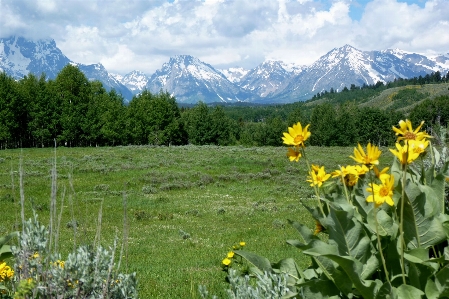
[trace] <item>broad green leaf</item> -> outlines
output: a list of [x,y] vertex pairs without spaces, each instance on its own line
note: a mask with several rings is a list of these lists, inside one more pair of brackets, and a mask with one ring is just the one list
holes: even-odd
[[427,281],[429,277],[433,276],[435,270],[431,267],[425,264],[417,263],[409,263],[408,276],[411,285],[423,291],[425,291],[426,285],[427,285]]
[[398,248],[400,248],[401,240],[401,238],[397,237],[399,238],[393,239],[391,240],[383,250],[384,256],[386,260],[386,264],[390,277],[392,277],[398,275],[402,275],[402,269],[400,261],[400,257]]
[[433,181],[427,181],[427,185],[417,184],[418,188],[424,193],[426,194],[426,198],[425,207],[426,216],[433,216],[443,212],[445,195],[445,178],[443,174],[439,174],[431,180]]
[[13,256],[9,245],[3,245],[0,249],[0,261],[4,260]]
[[309,244],[298,247],[302,250],[304,254],[311,255],[314,261],[323,272],[327,279],[332,280],[335,284],[344,294],[348,295],[351,290],[351,283],[346,274],[336,267],[336,263],[322,255],[327,254],[338,254],[338,250],[336,246],[330,245],[318,239],[316,240],[312,240]]
[[272,267],[275,272],[286,273],[293,281],[289,281],[292,285],[305,280],[305,278],[301,269],[300,270],[298,266],[296,263],[293,258],[289,258],[281,260],[277,263],[272,264]]
[[392,287],[390,283],[386,282],[385,282],[379,290],[376,295],[376,299],[392,299],[397,297],[396,290],[394,287]]
[[256,272],[263,275],[264,271],[271,272],[272,270],[271,264],[268,259],[264,257],[254,254],[254,253],[242,250],[238,250],[234,251],[235,254],[240,256],[253,266],[256,268],[253,270],[260,270]]
[[368,186],[368,184],[364,184],[361,188],[358,188],[354,189],[354,199],[353,203],[356,207],[358,211],[362,216],[365,219],[367,219],[368,213],[373,209],[374,205],[367,202],[366,203],[366,199],[368,195],[366,190]]
[[318,276],[315,270],[316,269],[305,269],[307,270],[303,271],[303,274],[306,279],[306,280],[310,280],[314,278],[318,278]]
[[337,263],[343,270],[354,286],[364,299],[373,299],[378,290],[381,286],[380,281],[364,280],[360,277],[363,270],[363,264],[357,260],[349,256],[342,256],[329,254],[324,256],[330,259]]
[[435,299],[439,298],[439,293],[440,293],[435,283],[432,278],[428,278],[427,281],[427,283],[425,287],[425,293],[428,299]]
[[[417,184],[407,180],[406,189],[405,187],[406,196],[401,200],[405,200],[404,205],[404,238],[408,248],[428,247],[439,243],[445,239],[446,235],[442,224],[435,215],[436,213],[435,206],[430,205],[433,201],[426,193],[421,191]],[[428,189],[421,186],[421,189]]]
[[298,287],[300,290],[301,298],[308,299],[322,299],[339,298],[340,291],[331,280],[327,280],[314,279],[298,285]]
[[[377,213],[378,227],[378,234],[381,236],[391,236],[391,238],[396,238],[398,234],[399,225],[382,209],[378,209]],[[369,226],[371,230],[375,232],[376,230],[376,223],[374,219],[374,210],[373,208],[368,215],[367,221]]]
[[11,233],[3,237],[0,237],[0,248],[4,245],[8,243],[11,239],[18,236],[18,232],[15,232]]
[[361,274],[361,278],[363,279],[367,279],[368,278],[380,267],[380,263],[378,259],[375,255],[371,255],[371,257],[367,260],[363,266]]
[[425,294],[424,292],[410,285],[401,284],[397,289],[397,292],[398,298],[417,299],[421,299]]
[[404,252],[404,258],[413,263],[422,263],[428,260],[429,258],[429,250],[424,248],[417,248]]
[[313,234],[311,230],[311,229],[306,226],[295,221],[289,220],[288,219],[289,224],[295,228],[299,233],[302,238],[302,240],[304,243],[308,243],[312,240],[314,239],[318,239],[318,237],[314,235]]
[[440,298],[445,297],[449,297],[449,265],[447,265],[439,271],[435,276],[435,284],[437,288],[439,291],[439,296]]
[[325,221],[325,225],[329,233],[329,244],[336,243],[340,255],[344,256],[349,255],[362,262],[364,262],[370,257],[370,239],[366,234],[363,225],[354,218],[354,209],[347,210],[337,210],[334,204],[328,216]]

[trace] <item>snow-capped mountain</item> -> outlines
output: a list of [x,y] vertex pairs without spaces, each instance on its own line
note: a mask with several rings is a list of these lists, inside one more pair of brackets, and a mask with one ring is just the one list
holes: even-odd
[[234,68],[225,69],[221,69],[220,72],[225,75],[225,76],[230,82],[234,83],[238,83],[249,71],[249,70],[239,67],[232,67]]
[[201,61],[197,58],[187,55],[180,55],[170,58],[169,63],[164,63],[161,69],[156,71],[151,77],[147,87],[150,92],[156,93],[162,90],[173,94],[179,102],[195,103],[201,101],[208,103],[213,102],[232,102],[253,100],[254,96],[250,93],[244,91],[230,81],[220,72],[208,64]]
[[7,38],[0,38],[0,71],[2,70],[11,76],[16,79],[20,79],[29,74],[32,73],[38,76],[45,73],[48,78],[54,79],[62,68],[71,62],[56,46],[55,40],[41,40],[34,42],[21,37],[11,37]]
[[145,88],[154,93],[166,91],[175,96],[178,102],[195,103],[199,101],[209,102],[231,102],[240,101],[264,103],[276,103],[291,102],[310,99],[315,94],[332,88],[337,91],[354,84],[358,86],[375,84],[379,81],[386,82],[399,78],[409,78],[423,76],[432,72],[440,71],[445,76],[449,70],[449,54],[426,56],[397,49],[389,49],[381,51],[361,51],[349,45],[334,49],[321,57],[310,66],[302,66],[292,63],[287,64],[280,61],[267,61],[250,70],[236,67],[220,71],[192,56],[182,55],[173,57],[151,76],[138,71],[133,71],[123,76],[110,73],[100,64],[84,65],[72,61],[63,54],[52,39],[34,41],[19,37],[0,38],[0,72],[3,71],[18,80],[31,73],[38,76],[44,73],[48,79],[55,79],[61,69],[69,63],[77,65],[89,80],[99,80],[107,90],[114,89],[123,95],[128,102]]
[[124,76],[122,76],[118,74],[109,74],[112,76],[118,81],[124,85],[131,91],[133,95],[136,95],[143,91],[146,87],[150,79],[147,75],[140,71],[136,70],[129,73]]
[[74,62],[67,58],[56,45],[55,41],[51,39],[34,41],[26,39],[22,37],[14,37],[0,38],[0,71],[4,71],[11,76],[18,80],[31,73],[40,76],[43,72],[48,79],[55,79],[60,71],[68,64],[76,65],[86,76],[90,80],[99,80],[108,91],[113,89],[122,94],[125,99],[129,100],[133,97],[131,91],[107,72],[103,65],[99,64],[85,65]]
[[314,63],[292,78],[281,87],[274,94],[270,95],[270,99],[284,102],[288,102],[309,99],[315,94],[332,88],[337,91],[354,84],[358,86],[375,84],[379,81],[386,82],[392,81],[396,78],[410,78],[422,76],[437,70],[447,72],[447,69],[438,68],[435,62],[421,55],[389,50],[381,51],[361,51],[349,45],[346,45],[340,48],[336,48],[321,57]]
[[292,77],[294,73],[286,70],[283,65],[281,61],[266,61],[259,65],[255,68],[250,71],[242,78],[238,84],[243,89],[256,94],[261,97],[264,98],[277,91],[286,81]]

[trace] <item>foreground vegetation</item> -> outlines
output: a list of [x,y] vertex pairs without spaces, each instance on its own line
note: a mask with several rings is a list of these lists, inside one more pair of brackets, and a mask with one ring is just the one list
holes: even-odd
[[[198,284],[206,285],[213,294],[221,294],[226,286],[224,272],[220,271],[222,258],[236,242],[245,241],[248,250],[254,250],[272,260],[278,260],[286,256],[293,256],[299,265],[306,267],[309,261],[299,255],[298,250],[286,244],[286,240],[294,237],[295,232],[288,224],[287,219],[296,220],[313,226],[313,221],[298,200],[312,200],[313,192],[305,181],[299,178],[306,176],[306,168],[302,165],[292,164],[285,156],[285,148],[272,147],[256,148],[207,146],[153,147],[138,146],[108,148],[56,148],[58,177],[57,210],[63,206],[60,236],[60,248],[64,259],[74,246],[94,243],[97,230],[99,212],[102,206],[101,243],[104,247],[112,246],[115,236],[122,241],[124,216],[123,207],[125,197],[127,209],[127,254],[123,257],[121,270],[127,273],[137,272],[140,298],[176,298],[197,297]],[[51,172],[54,154],[53,149],[2,150],[0,158],[0,204],[2,208],[2,220],[0,224],[0,235],[5,235],[20,227],[19,186],[20,156],[23,164],[26,218],[31,218],[33,207],[44,224],[49,222],[51,187]],[[349,163],[348,148],[330,148],[310,147],[310,160],[331,169],[342,163]],[[75,222],[77,226],[76,234],[72,226]],[[384,158],[390,162],[392,156]]]

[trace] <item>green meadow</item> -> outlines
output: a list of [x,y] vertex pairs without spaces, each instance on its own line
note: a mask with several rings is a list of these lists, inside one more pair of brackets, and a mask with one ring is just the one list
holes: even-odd
[[[286,244],[285,240],[297,238],[295,230],[289,226],[287,219],[299,221],[313,228],[314,222],[301,203],[313,205],[313,190],[306,181],[307,171],[305,161],[291,162],[286,158],[286,147],[190,146],[167,147],[128,146],[124,147],[108,147],[6,150],[0,151],[0,204],[1,208],[0,237],[20,228],[21,179],[25,201],[25,218],[31,218],[35,209],[44,225],[49,223],[52,182],[52,169],[56,163],[57,175],[57,205],[59,228],[59,245],[63,258],[77,245],[100,243],[106,247],[113,246],[114,240],[118,240],[117,257],[124,243],[120,272],[137,272],[140,298],[199,298],[198,285],[205,285],[212,294],[223,295],[227,285],[221,262],[233,245],[241,241],[246,242],[246,249],[274,261],[293,256],[300,267],[308,267],[309,259],[301,255],[297,249]],[[324,165],[328,173],[341,165],[354,164],[349,157],[353,151],[353,147],[307,147],[306,152],[311,163]],[[381,167],[387,166],[393,157],[383,148]]]

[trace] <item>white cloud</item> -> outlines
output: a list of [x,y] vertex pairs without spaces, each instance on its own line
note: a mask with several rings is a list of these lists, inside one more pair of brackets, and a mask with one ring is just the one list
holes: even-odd
[[350,20],[350,5],[358,5],[358,10],[364,1],[344,0],[197,0],[193,1],[135,0],[51,0],[39,1],[17,0],[0,0],[0,10],[2,14],[0,21],[1,35],[15,34],[38,38],[53,37],[61,49],[70,59],[82,63],[103,63],[108,70],[124,74],[135,69],[151,74],[173,55],[190,54],[218,68],[237,66],[251,68],[268,59],[305,64],[310,64],[333,48],[349,44],[363,50],[394,48],[419,52],[449,52],[449,9],[448,0],[427,0],[424,5],[409,4],[399,0],[372,0],[367,2],[360,20]]

